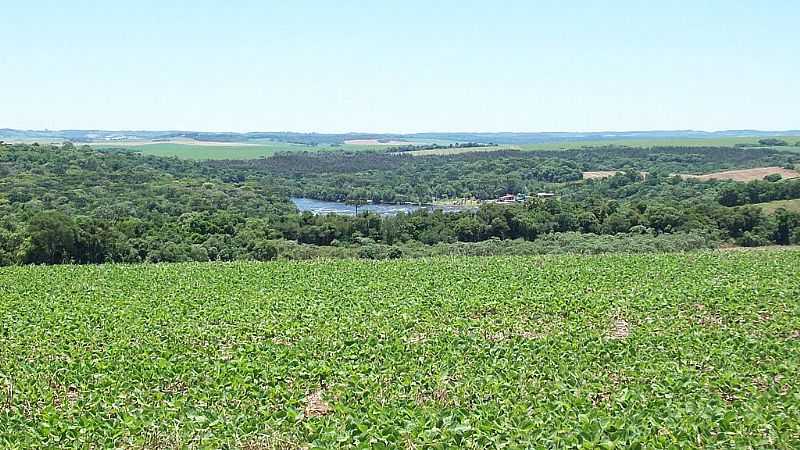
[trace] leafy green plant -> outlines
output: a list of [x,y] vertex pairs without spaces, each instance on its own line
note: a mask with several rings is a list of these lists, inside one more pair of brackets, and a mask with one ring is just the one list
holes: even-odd
[[288,448],[375,447],[379,448],[596,447],[612,448],[733,447],[798,448],[800,438],[800,251],[786,250],[643,255],[452,258],[386,261],[248,262],[0,268],[0,448],[101,447],[152,448]]

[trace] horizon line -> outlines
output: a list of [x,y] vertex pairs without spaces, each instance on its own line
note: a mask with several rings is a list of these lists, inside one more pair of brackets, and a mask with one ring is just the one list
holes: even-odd
[[431,134],[579,134],[583,133],[590,134],[598,134],[607,133],[614,134],[637,133],[705,133],[710,134],[736,132],[773,133],[800,133],[800,128],[782,129],[735,128],[710,130],[696,129],[658,129],[596,130],[568,130],[546,131],[422,131],[403,132],[381,131],[313,131],[275,130],[259,130],[237,131],[216,129],[212,130],[157,128],[116,128],[60,128],[56,129],[46,128],[23,128],[1,127],[0,131],[33,132],[48,133],[65,132],[127,132],[134,133],[138,132],[189,133],[200,133],[221,134],[225,133],[238,134],[272,133],[333,135],[408,135]]

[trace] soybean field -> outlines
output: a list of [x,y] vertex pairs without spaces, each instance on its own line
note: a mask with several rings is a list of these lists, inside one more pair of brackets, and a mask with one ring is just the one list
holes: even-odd
[[547,448],[800,447],[800,250],[639,255],[422,259],[378,262],[348,260],[301,262],[9,267],[0,269],[0,448],[101,447],[136,448]]

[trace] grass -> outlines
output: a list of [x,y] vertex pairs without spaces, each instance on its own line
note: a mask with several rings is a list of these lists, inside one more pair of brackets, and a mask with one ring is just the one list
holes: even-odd
[[[727,137],[723,138],[680,138],[674,139],[670,138],[658,139],[619,139],[588,141],[575,141],[559,142],[536,144],[525,144],[518,146],[524,150],[547,150],[568,149],[586,147],[619,146],[640,147],[673,146],[705,147],[706,146],[716,147],[732,146],[739,144],[757,143],[763,137]],[[781,139],[793,144],[800,141],[800,137],[794,136],[786,137],[776,136],[776,138]],[[773,148],[800,152],[800,147],[794,146],[787,147],[770,147]]]
[[281,151],[297,151],[312,150],[312,147],[302,145],[282,143],[275,143],[252,145],[214,145],[171,143],[152,143],[154,144],[135,145],[125,146],[127,145],[113,146],[117,148],[125,148],[145,154],[166,157],[177,157],[183,159],[194,159],[198,160],[215,159],[253,159],[265,157]]
[[770,214],[775,213],[778,209],[782,208],[787,210],[791,212],[800,213],[800,199],[794,199],[790,200],[781,200],[757,204],[753,205],[763,209],[765,213]]
[[[619,139],[576,141],[561,141],[545,143],[512,145],[500,145],[493,147],[442,149],[413,151],[408,153],[415,155],[446,155],[473,152],[484,152],[508,149],[516,149],[525,151],[546,150],[566,150],[586,147],[593,148],[608,146],[651,147],[661,146],[718,147],[733,146],[737,144],[756,143],[761,138],[732,137],[728,138],[683,138],[673,139],[669,138],[659,139]],[[775,149],[796,152],[800,152],[800,146],[788,146],[784,147],[769,147]],[[800,138],[795,136],[789,137],[777,137],[791,143],[800,142]]]
[[124,148],[145,154],[166,157],[177,157],[183,159],[206,160],[246,159],[256,159],[270,156],[278,152],[284,152],[307,151],[311,152],[322,151],[352,151],[385,150],[385,146],[356,145],[326,146],[313,146],[275,142],[251,145],[219,145],[172,143],[158,143],[139,145],[121,145],[95,144],[99,148]]
[[800,251],[767,251],[633,256],[505,258],[457,258],[379,262],[340,261],[170,265],[0,268],[0,447],[246,448],[353,447],[393,448],[582,447],[630,448],[733,447],[798,448],[800,436]]
[[786,169],[782,167],[758,167],[749,169],[731,170],[716,172],[699,175],[680,174],[684,178],[695,179],[704,181],[713,179],[724,180],[732,180],[742,182],[746,182],[765,179],[767,176],[775,174],[782,176],[782,179],[787,180],[798,178],[799,174],[794,170]]
[[426,150],[416,150],[405,152],[404,153],[416,156],[443,155],[452,155],[477,152],[488,152],[512,149],[519,150],[520,146],[510,145],[496,145],[489,147],[477,147],[455,148],[430,149]]
[[[200,160],[241,159],[254,159],[270,156],[277,152],[306,151],[384,151],[391,146],[381,145],[353,145],[347,144],[336,146],[323,145],[314,147],[305,145],[276,142],[265,142],[251,145],[242,145],[238,144],[224,145],[201,143],[173,143],[131,144],[121,143],[112,146],[117,148],[125,148],[151,155]],[[750,143],[757,142],[757,138],[718,138],[716,139],[651,139],[645,140],[627,139],[591,141],[575,141],[538,144],[508,145],[499,145],[494,147],[424,150],[408,152],[415,155],[447,155],[469,152],[492,151],[507,149],[534,150],[553,150],[618,145],[650,147],[655,146],[730,146],[739,143]],[[800,147],[774,147],[778,149],[800,152]],[[799,137],[787,137],[781,138],[793,143],[799,141]],[[111,146],[107,143],[95,143],[91,145],[101,148]],[[409,144],[430,143],[434,141],[419,142],[410,140]],[[446,145],[446,142],[438,142]]]

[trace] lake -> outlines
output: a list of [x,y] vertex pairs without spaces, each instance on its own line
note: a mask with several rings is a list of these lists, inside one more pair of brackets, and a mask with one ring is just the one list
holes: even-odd
[[[332,214],[355,215],[355,206],[338,202],[324,201],[306,198],[289,198],[301,212],[309,211],[315,214]],[[446,212],[457,212],[476,208],[465,206],[429,206],[385,204],[367,204],[358,206],[359,213],[367,211],[384,216],[397,214],[401,212],[406,213],[410,213],[420,209],[440,209]]]

